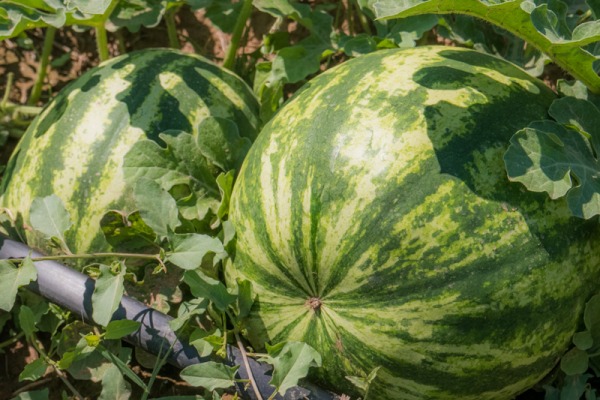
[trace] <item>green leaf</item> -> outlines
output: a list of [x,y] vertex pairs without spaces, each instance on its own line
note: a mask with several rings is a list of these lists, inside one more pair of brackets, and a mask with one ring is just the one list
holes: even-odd
[[232,33],[234,28],[235,23],[240,12],[242,3],[241,1],[235,3],[230,1],[215,0],[211,2],[210,6],[206,7],[206,17],[216,26],[222,31],[226,33]]
[[[80,337],[75,346],[73,347],[69,347],[69,350],[62,352],[62,356],[58,363],[59,368],[64,370],[69,369],[74,362],[80,361],[85,359],[95,353],[96,347],[88,346],[88,341],[86,337]],[[64,333],[66,331],[68,335],[72,333],[74,329],[72,325],[67,325],[67,328],[62,332]],[[66,342],[73,338],[67,337]],[[61,343],[64,343],[64,338],[61,338]]]
[[600,213],[600,175],[596,172],[600,171],[600,165],[594,154],[589,140],[579,132],[552,121],[537,121],[532,123],[526,128],[518,132],[511,138],[509,147],[504,157],[507,172],[510,180],[523,183],[529,191],[539,192],[546,191],[553,200],[566,195],[569,207],[573,215],[583,218],[589,218]]
[[195,328],[190,335],[189,342],[197,350],[200,357],[207,357],[213,353],[216,350],[222,347],[224,338],[223,337],[218,329],[216,329],[210,332],[205,331],[199,328]]
[[381,367],[376,367],[370,372],[368,376],[364,377],[356,376],[346,376],[346,379],[350,381],[353,384],[360,390],[364,397],[362,398],[365,400],[368,398],[368,394],[371,383],[375,380],[378,372]]
[[189,286],[192,293],[195,296],[209,299],[219,311],[225,311],[229,305],[233,304],[237,298],[237,296],[230,294],[225,286],[219,281],[207,276],[199,270],[187,270],[184,275],[183,281]]
[[560,396],[560,400],[570,400],[581,399],[581,397],[586,391],[586,387],[590,386],[589,385],[588,380],[591,376],[590,374],[582,374],[578,375],[568,375],[564,378],[564,382],[561,391]]
[[333,50],[331,38],[333,30],[333,19],[331,15],[319,9],[312,10],[307,4],[300,4],[296,2],[289,2],[265,0],[256,2],[257,7],[278,17],[288,16],[309,30],[311,34],[293,46],[285,47],[278,50],[272,62],[268,80],[270,86],[276,88],[274,95],[278,93],[276,86],[278,82],[296,83],[319,71],[321,58],[326,51]]
[[565,374],[570,375],[575,375],[582,374],[587,371],[588,367],[589,358],[588,353],[578,348],[573,348],[565,354],[561,359],[560,365],[561,369]]
[[443,0],[378,0],[374,6],[377,17],[382,19],[399,18],[425,14],[466,14],[477,17],[503,28],[531,44],[549,56],[559,65],[567,70],[571,75],[585,83],[595,93],[600,92],[600,78],[594,70],[595,56],[584,47],[600,39],[600,31],[597,21],[587,22],[580,25],[571,32],[564,19],[564,5],[559,1],[539,4],[530,0],[518,0],[494,1],[472,0],[451,1]]
[[209,302],[207,299],[200,298],[196,298],[191,300],[188,302],[183,302],[178,310],[178,316],[170,321],[169,324],[172,330],[176,331],[182,328],[187,321],[193,316],[202,314],[205,312]]
[[207,235],[193,233],[189,234],[178,234],[170,236],[173,247],[173,251],[167,253],[166,260],[174,264],[183,269],[190,270],[198,268],[201,264],[204,257],[209,253],[214,253],[219,258],[225,254],[225,250],[222,243],[218,238],[214,238]]
[[134,373],[122,359],[109,351],[107,349],[101,348],[100,354],[106,359],[110,361],[118,368],[121,373],[126,376],[134,383],[143,390],[146,390],[147,387],[143,380],[135,373]]
[[389,33],[385,36],[390,38],[400,47],[404,48],[413,47],[416,45],[416,41],[420,39],[425,33],[429,31],[438,24],[439,17],[431,14],[425,14],[401,19],[396,21]]
[[29,391],[22,393],[19,394],[11,400],[48,400],[49,398],[49,390],[50,389],[46,388],[41,390]]
[[46,0],[42,1],[5,1],[0,4],[0,40],[17,36],[26,29],[39,28],[50,26],[57,28],[67,25],[79,24],[86,25],[90,25],[99,23],[103,21],[102,16],[111,4],[111,0],[100,0],[96,1],[84,0]]
[[188,185],[193,192],[202,189],[208,194],[218,197],[218,190],[214,181],[214,172],[198,147],[196,138],[190,134],[180,131],[169,131],[158,136],[168,145],[165,149],[153,140],[139,140],[125,156],[123,169],[127,182],[134,183],[144,177],[160,182],[162,189],[169,190],[178,183]]
[[202,220],[211,209],[215,214],[219,204],[220,195],[216,179],[220,169],[207,160],[199,147],[196,137],[182,131],[169,131],[160,135],[161,139],[168,145],[164,148],[152,140],[142,140],[136,143],[125,156],[123,169],[126,181],[133,186],[142,178],[146,178],[156,181],[166,192],[178,187],[177,191],[189,193],[185,199],[176,194],[180,213],[186,219],[190,220],[195,219]]
[[70,216],[61,199],[57,196],[53,194],[46,197],[40,198],[35,198],[32,202],[30,210],[30,222],[32,227],[36,230],[42,233],[49,238],[58,238],[61,243],[65,244],[64,232],[68,230],[71,225]]
[[287,0],[254,0],[252,4],[262,12],[268,13],[274,17],[285,17],[289,15],[297,14],[299,15],[298,9]]
[[531,10],[531,22],[538,32],[553,42],[560,42],[570,39],[570,31],[566,23],[566,5],[560,1],[555,1],[554,4],[558,6],[553,10],[549,8],[548,4],[542,4]]
[[237,124],[233,120],[215,117],[206,117],[200,124],[198,128],[198,134],[196,139],[198,148],[208,162],[218,167],[223,171],[235,170],[239,170],[244,159],[252,144],[250,139],[240,136]]
[[237,317],[240,319],[246,318],[250,313],[252,307],[254,303],[254,295],[251,282],[247,280],[238,281],[238,297],[237,301],[238,309],[238,313]]
[[48,365],[43,359],[39,358],[26,365],[22,372],[20,373],[19,378],[19,382],[26,380],[34,381],[44,376],[48,367]]
[[573,344],[578,348],[581,350],[587,350],[593,347],[593,338],[591,332],[587,330],[584,331],[575,333],[573,337]]
[[596,294],[589,299],[585,306],[583,318],[586,329],[591,333],[592,339],[594,344],[600,344],[600,294]]
[[568,127],[573,127],[585,135],[584,136],[589,137],[594,151],[600,150],[600,112],[594,104],[586,100],[568,97],[564,97],[556,100],[552,103],[549,112],[553,119],[559,123]]
[[167,7],[167,0],[120,0],[118,4],[109,19],[116,27],[126,27],[129,31],[134,33],[139,31],[142,26],[149,28],[155,27],[161,22]]
[[260,101],[260,117],[263,122],[269,121],[282,104],[283,102],[283,89],[284,85],[282,81],[270,82],[272,66],[271,62],[256,63],[256,71],[254,81],[254,91],[257,95]]
[[279,50],[272,63],[272,67],[269,80],[272,82],[283,81],[289,83],[298,83],[309,75],[318,72],[320,65],[320,59],[323,49],[316,46],[312,46],[308,47],[300,45],[288,47]]
[[14,305],[18,290],[18,288],[24,286],[37,279],[37,271],[30,257],[28,256],[23,261],[19,267],[17,267],[9,261],[5,260],[0,260],[0,309],[7,311],[10,311]]
[[29,341],[33,340],[36,330],[37,332],[36,324],[38,320],[30,307],[23,305],[19,308],[18,318],[20,327]]
[[229,206],[235,178],[234,175],[234,171],[232,170],[225,174],[224,172],[217,177],[216,181],[218,185],[221,196],[221,202],[218,209],[217,213],[218,219],[223,219],[229,212]]
[[343,50],[345,54],[351,57],[356,57],[375,51],[377,48],[377,44],[371,35],[364,34],[360,34],[353,37],[348,38],[343,44]]
[[208,390],[223,389],[234,386],[235,382],[235,374],[239,367],[239,366],[232,367],[216,362],[211,361],[189,366],[183,369],[180,374],[181,378],[193,386],[203,387]]
[[107,241],[115,251],[132,252],[139,251],[140,253],[147,248],[153,247],[156,236],[153,230],[142,219],[139,212],[135,212],[127,215],[119,211],[111,210],[104,215],[100,223],[104,235]]
[[229,249],[229,245],[232,244],[235,237],[235,228],[231,221],[223,221],[222,225],[223,237],[223,244],[226,249]]
[[120,339],[137,331],[140,327],[141,323],[137,321],[127,320],[116,320],[108,323],[105,330],[104,339],[110,340],[113,339]]
[[113,274],[109,266],[103,265],[99,265],[100,275],[97,279],[92,297],[92,306],[93,308],[92,317],[95,322],[103,326],[107,326],[110,321],[112,316],[119,306],[124,290],[124,278],[126,270],[123,265],[119,273]]
[[260,360],[273,365],[273,372],[270,384],[276,387],[277,392],[282,395],[290,388],[297,385],[299,380],[307,376],[310,367],[321,367],[321,355],[313,348],[306,343],[298,342],[288,342],[282,347],[267,347],[269,355]]
[[175,199],[155,181],[147,178],[140,178],[136,183],[133,190],[136,206],[138,207],[140,215],[144,222],[159,236],[166,237],[170,231],[174,229],[181,224],[178,217],[178,211]]
[[98,399],[101,400],[126,400],[130,399],[131,393],[131,385],[124,379],[123,375],[118,367],[113,365],[106,370],[102,380],[102,390]]

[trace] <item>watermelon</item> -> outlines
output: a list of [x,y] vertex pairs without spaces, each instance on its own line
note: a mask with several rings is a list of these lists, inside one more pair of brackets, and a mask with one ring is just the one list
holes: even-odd
[[258,103],[250,88],[238,77],[199,56],[168,49],[149,49],[128,54],[112,59],[85,73],[60,92],[31,124],[10,159],[2,181],[0,206],[8,209],[17,222],[17,229],[30,245],[45,251],[51,251],[47,240],[39,233],[27,229],[32,200],[54,194],[61,199],[70,215],[73,224],[65,236],[68,247],[74,254],[111,250],[100,228],[101,219],[108,210],[117,210],[129,213],[136,209],[131,188],[126,185],[122,168],[124,156],[141,139],[150,139],[164,147],[166,143],[158,136],[164,132],[186,132],[193,135],[202,134],[199,126],[210,117],[231,120],[237,125],[240,136],[253,140],[259,131]]
[[555,94],[541,83],[506,61],[471,50],[434,46],[400,50],[384,50],[353,59],[314,78],[266,125],[244,161],[232,195],[230,216],[237,233],[236,259],[227,279],[249,279],[258,297],[248,321],[248,335],[254,347],[290,340],[306,341],[323,355],[323,367],[314,371],[314,380],[338,393],[360,395],[347,377],[364,377],[379,367],[369,390],[369,399],[508,399],[534,385],[558,363],[579,324],[582,308],[598,281],[600,235],[598,222],[573,219],[564,201],[549,201],[545,195],[526,191],[521,185],[507,180],[503,158],[512,135],[533,120],[545,118]]

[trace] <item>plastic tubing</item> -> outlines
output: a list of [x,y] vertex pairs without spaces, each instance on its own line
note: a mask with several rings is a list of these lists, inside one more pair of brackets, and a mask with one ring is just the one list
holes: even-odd
[[[172,349],[166,362],[182,370],[187,366],[211,360],[208,358],[200,358],[195,348],[185,341],[179,338],[169,325],[171,317],[127,296],[123,296],[118,308],[112,316],[112,320],[126,319],[140,322],[141,326],[137,331],[124,338],[124,340],[149,352],[156,355],[166,348]],[[91,299],[96,281],[85,275],[56,261],[36,261],[37,280],[31,283],[28,288],[48,300],[78,315],[84,320],[92,322],[92,304]],[[336,396],[308,383],[303,387],[295,387],[288,390],[284,396],[277,395],[275,399],[292,400],[306,399],[319,400],[333,400]],[[271,366],[249,358],[250,369],[263,399],[268,399],[274,391],[274,387],[269,385],[271,370]],[[33,258],[44,256],[19,242],[0,237],[0,259],[23,258],[29,255]],[[235,346],[227,345],[227,364],[240,366],[237,372],[239,379],[248,379],[248,374],[244,365],[240,350]],[[255,392],[241,384],[236,388],[244,398],[256,400]]]

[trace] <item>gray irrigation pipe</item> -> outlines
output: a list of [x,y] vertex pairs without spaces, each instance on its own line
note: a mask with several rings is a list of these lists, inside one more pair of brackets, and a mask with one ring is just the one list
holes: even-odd
[[[160,350],[172,346],[172,350],[167,360],[168,363],[180,369],[209,360],[209,358],[201,358],[194,347],[179,339],[174,331],[170,328],[169,323],[172,317],[153,309],[134,299],[124,295],[119,307],[113,315],[112,320],[128,319],[141,322],[140,329],[123,339],[130,343],[154,354],[159,354]],[[92,321],[92,308],[91,297],[94,289],[95,281],[89,277],[73,269],[54,261],[36,261],[37,281],[32,282],[28,288],[54,303],[71,311],[87,321]],[[277,395],[276,399],[291,400],[309,399],[314,400],[334,400],[336,396],[315,386],[309,384],[304,387],[295,387],[288,390],[284,397]],[[21,243],[0,236],[0,259],[23,258],[29,255],[33,258],[44,256]],[[271,366],[249,358],[249,365],[262,397],[267,400],[275,389],[269,385]],[[227,345],[227,362],[231,365],[239,365],[238,374],[240,379],[249,379],[240,351],[236,346]],[[257,399],[251,389],[246,391],[241,384],[238,389],[244,398]]]

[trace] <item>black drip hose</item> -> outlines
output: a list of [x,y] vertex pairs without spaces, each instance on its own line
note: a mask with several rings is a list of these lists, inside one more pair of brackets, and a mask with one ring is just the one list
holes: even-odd
[[[147,306],[140,302],[127,296],[123,296],[118,308],[112,316],[112,320],[126,319],[141,322],[141,327],[135,332],[123,339],[128,342],[156,355],[166,348],[172,349],[166,362],[180,369],[209,360],[209,358],[200,358],[195,348],[179,338],[169,325],[171,317]],[[83,320],[92,321],[92,308],[91,297],[94,291],[95,281],[89,277],[73,269],[54,261],[36,261],[35,265],[37,270],[37,281],[32,282],[28,288],[54,303],[80,316]],[[319,400],[333,400],[335,395],[309,384],[304,387],[296,387],[289,389],[283,397],[277,395],[275,399],[292,400],[306,399]],[[269,385],[271,366],[249,358],[248,361],[259,392],[265,400],[273,393],[274,388]],[[33,258],[44,257],[22,243],[0,237],[0,259],[23,258],[29,255]],[[249,379],[239,348],[227,344],[227,360],[230,365],[239,365],[238,373],[239,379]],[[252,390],[239,384],[238,389],[242,397],[254,400],[256,396]]]

